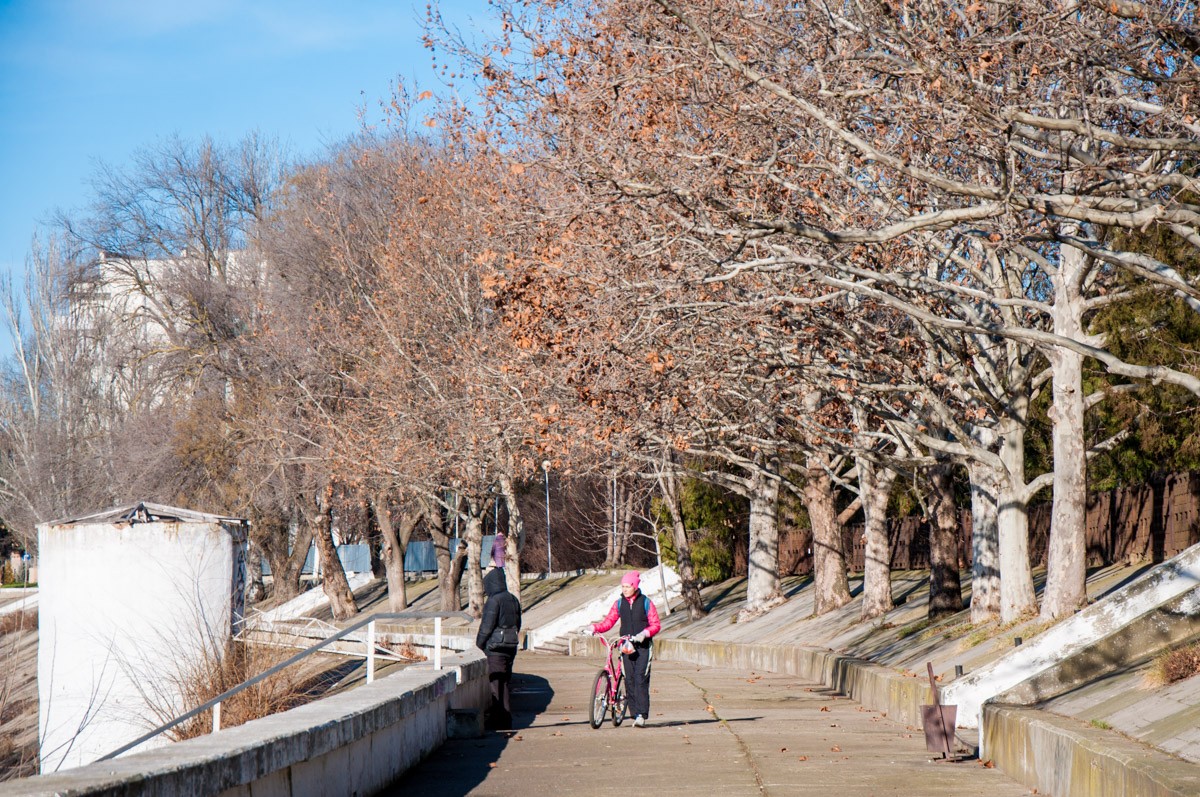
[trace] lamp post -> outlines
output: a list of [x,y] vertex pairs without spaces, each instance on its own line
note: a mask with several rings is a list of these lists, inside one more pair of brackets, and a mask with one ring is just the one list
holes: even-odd
[[547,577],[552,571],[551,543],[550,536],[550,517],[549,494],[549,477],[548,472],[550,465],[549,460],[543,460],[542,467],[544,475],[545,493],[546,523],[547,568]]
[[617,473],[614,467],[611,485],[612,511],[612,545],[616,546],[617,540],[618,527],[617,488]]

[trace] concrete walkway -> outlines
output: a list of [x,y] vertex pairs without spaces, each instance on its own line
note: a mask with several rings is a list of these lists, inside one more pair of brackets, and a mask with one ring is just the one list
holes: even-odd
[[981,795],[1000,797],[1030,794],[1028,790],[976,761],[950,764],[925,751],[923,733],[791,676],[698,668],[694,665],[659,661],[653,667],[650,724],[635,729],[628,720],[617,729],[608,724],[594,731],[587,722],[587,700],[598,661],[524,652],[517,659],[514,695],[515,732],[470,740],[450,740],[385,794],[392,795],[493,795],[535,797],[562,795],[678,795],[719,794],[725,797],[785,797],[789,795]]

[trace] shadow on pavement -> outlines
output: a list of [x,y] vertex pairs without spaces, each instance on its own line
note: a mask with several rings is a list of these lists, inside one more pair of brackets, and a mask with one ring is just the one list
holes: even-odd
[[514,672],[510,688],[514,730],[529,727],[537,716],[547,709],[554,694],[553,689],[545,678],[528,673]]
[[426,759],[381,793],[381,795],[435,797],[466,794],[484,781],[513,736],[522,729],[530,727],[538,715],[544,712],[550,704],[554,692],[549,682],[540,676],[516,671],[510,687],[514,728],[510,731],[488,731],[481,738],[448,740]]

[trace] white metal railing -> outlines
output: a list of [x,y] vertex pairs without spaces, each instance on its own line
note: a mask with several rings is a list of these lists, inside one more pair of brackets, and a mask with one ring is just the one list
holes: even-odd
[[102,761],[111,759],[126,752],[209,709],[213,709],[213,733],[219,731],[221,724],[221,704],[229,698],[279,672],[333,642],[344,639],[365,626],[366,631],[364,656],[366,660],[366,683],[372,683],[375,675],[376,643],[376,622],[400,619],[434,619],[434,670],[441,670],[442,619],[446,617],[460,617],[474,621],[473,615],[463,612],[442,612],[408,611],[395,613],[377,613],[370,615],[310,646],[297,654],[141,736],[96,760]]

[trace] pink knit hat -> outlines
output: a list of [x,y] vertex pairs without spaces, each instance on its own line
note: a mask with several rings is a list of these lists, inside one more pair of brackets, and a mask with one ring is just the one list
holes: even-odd
[[629,571],[621,578],[621,586],[628,585],[638,587],[640,583],[640,574],[636,571]]

